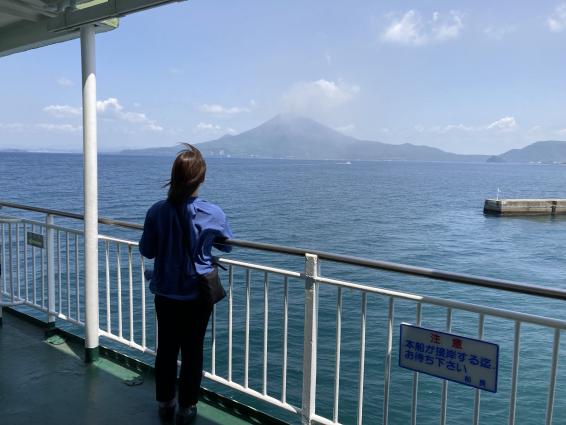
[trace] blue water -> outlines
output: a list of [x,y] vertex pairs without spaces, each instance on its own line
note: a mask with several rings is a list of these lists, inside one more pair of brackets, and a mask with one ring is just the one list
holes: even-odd
[[[208,160],[208,176],[200,194],[206,199],[222,206],[238,239],[297,246],[407,264],[506,279],[566,289],[564,265],[566,218],[495,218],[482,215],[483,199],[495,196],[499,187],[503,198],[566,197],[566,166],[554,165],[391,162],[354,162],[350,165],[328,161],[224,160]],[[9,201],[76,212],[82,211],[82,158],[77,155],[0,154],[0,199]],[[148,207],[163,196],[171,160],[167,158],[104,156],[99,157],[99,207],[101,216],[141,223]],[[373,285],[566,319],[563,303],[420,279],[323,263],[322,275]],[[552,332],[535,326],[522,327],[520,376],[517,424],[537,424],[543,422],[551,352]],[[369,296],[366,351],[364,423],[379,423],[382,414],[383,364],[387,300]],[[340,407],[340,422],[355,423],[359,360],[360,295],[346,291],[344,297]],[[317,413],[331,417],[334,363],[336,289],[322,288],[320,300]],[[485,338],[501,345],[498,394],[482,393],[481,423],[494,424],[506,423],[510,386],[513,323],[487,318]],[[299,405],[302,353],[303,290],[300,281],[290,280],[289,356],[288,401]],[[282,279],[270,281],[268,393],[280,395]],[[261,391],[263,300],[263,276],[256,272],[252,281],[251,387]],[[412,373],[397,367],[395,347],[392,370],[390,424],[409,423]],[[244,274],[236,271],[234,283],[234,379],[242,382],[243,346]],[[441,380],[420,375],[418,424],[438,423]],[[448,424],[470,423],[474,390],[450,383],[448,405]],[[302,271],[301,259],[273,256],[237,249],[230,257],[254,261],[260,260]],[[221,328],[226,319],[226,305],[218,307],[217,373],[226,374],[225,334]],[[458,313],[454,315],[453,332],[476,336],[478,315]],[[566,423],[566,384],[559,373],[554,423]],[[446,309],[424,307],[423,326],[445,329]],[[395,305],[395,330],[402,321],[415,322],[415,305],[401,302]],[[116,229],[102,227],[104,233],[117,233]]]

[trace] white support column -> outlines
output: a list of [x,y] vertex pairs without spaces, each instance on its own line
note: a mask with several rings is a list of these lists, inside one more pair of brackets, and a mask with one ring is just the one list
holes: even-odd
[[312,423],[312,418],[315,413],[316,381],[317,367],[317,313],[318,307],[316,293],[316,284],[315,280],[319,272],[318,259],[317,255],[305,254],[305,292],[304,337],[303,372],[302,401],[301,415],[302,425],[307,425]]
[[98,199],[97,176],[97,127],[96,104],[95,39],[94,25],[81,26],[81,50],[83,94],[83,142],[84,164],[84,224],[85,312],[85,362],[93,362],[98,356],[99,334],[98,295]]

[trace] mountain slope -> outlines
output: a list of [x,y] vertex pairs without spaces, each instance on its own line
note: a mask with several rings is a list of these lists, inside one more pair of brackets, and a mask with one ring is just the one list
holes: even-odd
[[[421,160],[444,161],[484,161],[488,156],[476,155],[458,155],[430,147],[410,144],[395,145],[378,142],[359,140],[336,131],[308,118],[292,115],[279,115],[255,128],[233,136],[225,136],[212,141],[199,143],[198,147],[205,156],[273,158],[352,160],[358,159],[371,160]],[[122,151],[126,154],[162,155],[171,155],[179,151],[178,147]]]
[[543,162],[547,163],[560,162],[566,162],[566,141],[540,141],[529,145],[521,149],[513,149],[497,156],[492,157],[488,160],[491,162]]

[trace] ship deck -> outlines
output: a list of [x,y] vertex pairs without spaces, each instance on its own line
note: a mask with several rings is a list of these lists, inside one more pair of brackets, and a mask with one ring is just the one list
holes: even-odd
[[[77,342],[57,335],[46,339],[42,328],[11,314],[4,314],[3,326],[0,330],[0,423],[13,425],[42,423],[47,424],[132,424],[141,425],[160,424],[154,399],[154,382],[152,373],[136,371],[103,356],[92,364],[86,364],[83,359],[84,348]],[[202,400],[198,405],[199,415],[194,423],[199,425],[252,423]],[[137,385],[126,385],[138,381],[144,382]]]

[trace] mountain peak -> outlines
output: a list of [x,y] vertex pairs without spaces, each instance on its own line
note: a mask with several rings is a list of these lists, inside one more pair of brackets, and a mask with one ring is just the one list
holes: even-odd
[[304,116],[292,113],[281,113],[276,115],[259,126],[268,125],[291,126],[302,126],[306,125],[311,126],[316,126],[322,128],[329,129],[329,128],[311,118]]
[[290,146],[295,145],[299,145],[308,146],[310,149],[319,151],[331,148],[336,145],[347,145],[357,141],[357,139],[345,135],[310,118],[290,113],[286,113],[277,115],[257,127],[239,135],[246,139],[253,138],[263,138],[266,144],[268,140],[276,140],[275,143],[279,143]]
[[293,113],[279,113],[270,119],[265,122],[269,122],[273,121],[277,122],[281,122],[290,121],[297,119],[306,118],[306,117]]

